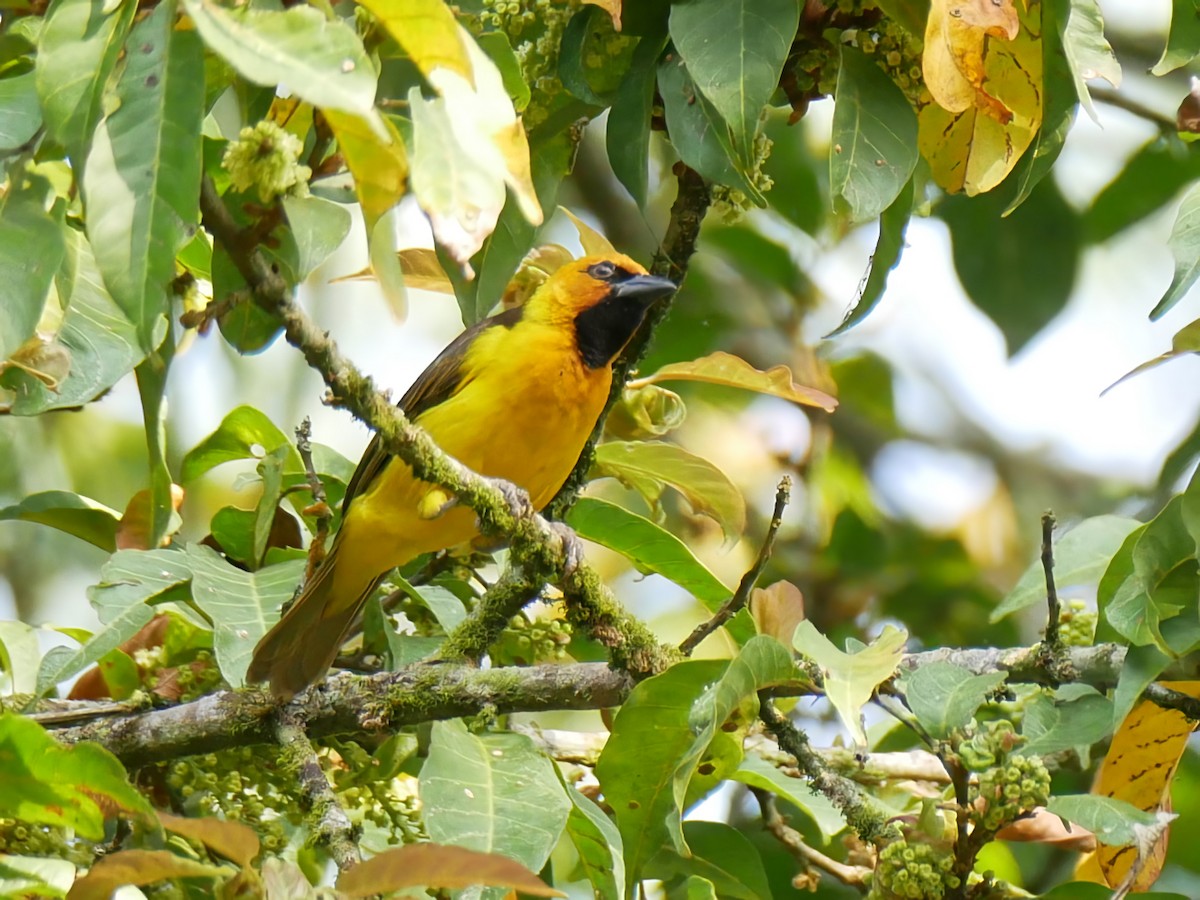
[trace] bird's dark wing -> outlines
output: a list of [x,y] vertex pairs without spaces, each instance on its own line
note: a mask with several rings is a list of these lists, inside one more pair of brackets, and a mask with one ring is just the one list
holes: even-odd
[[[512,328],[521,319],[523,308],[517,307],[483,320],[468,328],[443,350],[439,355],[422,373],[397,404],[412,422],[423,412],[441,403],[454,395],[462,385],[463,363],[469,347],[482,332],[494,327]],[[380,438],[377,434],[368,445],[347,487],[342,506],[343,516],[348,509],[353,497],[365,489],[378,475],[393,457],[384,447]]]

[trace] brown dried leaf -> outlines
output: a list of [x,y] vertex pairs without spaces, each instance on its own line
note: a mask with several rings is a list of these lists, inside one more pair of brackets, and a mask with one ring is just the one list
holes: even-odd
[[[151,496],[149,490],[143,490],[136,493],[129,502],[118,525],[116,536],[116,545],[118,549],[149,550],[149,535],[151,514],[150,510]],[[185,491],[180,485],[172,484],[171,488],[172,506],[177,514],[185,498]],[[171,534],[164,535],[162,546],[166,546]]]
[[105,856],[94,864],[85,876],[76,880],[67,895],[67,900],[108,900],[116,889],[125,885],[141,886],[173,878],[187,877],[208,878],[223,877],[233,873],[230,869],[196,862],[163,850],[124,850]]
[[243,867],[247,866],[259,853],[260,843],[257,834],[249,827],[237,822],[220,820],[212,817],[191,818],[179,817],[163,811],[157,811],[158,818],[163,827],[169,831],[199,842],[217,854]]
[[516,861],[497,854],[484,853],[464,848],[420,842],[384,852],[343,873],[336,882],[339,895],[349,900],[397,891],[407,887],[422,886],[433,888],[457,889],[480,885],[506,887],[537,897],[565,897],[564,893],[547,886],[538,876]]
[[759,633],[772,636],[790,648],[796,627],[805,617],[803,594],[798,587],[787,581],[781,580],[763,589],[754,589],[751,593],[749,603],[750,612]]

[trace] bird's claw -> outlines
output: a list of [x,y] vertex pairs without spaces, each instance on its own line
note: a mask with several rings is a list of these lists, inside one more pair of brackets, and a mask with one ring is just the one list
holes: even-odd
[[565,576],[571,576],[584,563],[584,552],[582,542],[576,533],[569,526],[562,522],[552,521],[548,523],[552,531],[558,536],[562,543],[564,563],[563,572]]
[[492,482],[503,496],[510,513],[516,519],[525,519],[531,516],[535,511],[531,500],[527,492],[521,488],[509,482],[502,480],[496,480]]

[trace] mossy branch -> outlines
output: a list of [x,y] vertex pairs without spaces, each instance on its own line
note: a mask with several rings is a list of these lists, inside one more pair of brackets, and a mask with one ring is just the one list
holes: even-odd
[[[336,734],[361,735],[392,731],[403,726],[473,714],[486,707],[498,713],[604,709],[621,705],[636,682],[630,674],[599,662],[480,670],[472,665],[446,663],[419,663],[394,672],[363,676],[343,673],[301,694],[292,703],[310,739]],[[110,701],[40,701],[29,715],[67,744],[89,739],[103,745],[130,767],[230,748],[277,741],[277,706],[266,691],[222,691],[176,707],[146,711]],[[976,673],[1006,671],[1011,683],[1048,683],[1054,675],[1040,667],[1037,646],[1004,650],[941,650],[906,655],[900,668],[911,670],[935,662],[950,662]],[[1063,649],[1080,680],[1102,691],[1115,688],[1127,649],[1113,643],[1092,647]],[[29,698],[15,697],[0,706],[21,710]]]
[[287,282],[237,226],[211,179],[204,179],[201,190],[201,208],[205,226],[226,251],[253,292],[255,302],[280,319],[287,341],[300,351],[310,366],[320,373],[328,388],[327,402],[351,413],[377,432],[389,451],[410,465],[418,478],[445,488],[476,513],[483,533],[505,538],[510,545],[513,565],[524,579],[526,597],[532,597],[545,582],[559,584],[585,627],[594,623],[603,630],[595,636],[612,651],[614,664],[632,666],[642,675],[658,671],[675,658],[672,651],[659,643],[648,628],[620,608],[600,579],[580,560],[568,565],[573,536],[561,526],[554,525],[538,514],[520,489],[480,475],[445,454],[425,431],[413,424],[367,376],[363,375],[298,305]]

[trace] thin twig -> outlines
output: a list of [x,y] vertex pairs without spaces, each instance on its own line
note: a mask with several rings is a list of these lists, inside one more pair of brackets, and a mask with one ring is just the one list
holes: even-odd
[[755,561],[742,578],[737,589],[729,600],[707,621],[697,626],[679,645],[679,651],[686,656],[690,655],[701,642],[727,622],[747,605],[752,591],[770,558],[778,529],[781,525],[783,513],[790,500],[791,478],[785,474],[778,484],[772,516],[765,537]]
[[1053,534],[1056,522],[1054,515],[1050,510],[1042,515],[1042,535],[1041,562],[1044,570],[1048,611],[1048,619],[1044,635],[1045,644],[1052,649],[1057,648],[1060,642],[1059,628],[1060,606],[1054,579]]
[[750,788],[759,804],[765,828],[782,844],[784,848],[806,868],[815,867],[829,874],[844,884],[856,887],[864,886],[873,872],[870,868],[847,864],[831,858],[808,845],[798,831],[789,826],[787,819],[780,813],[774,796],[770,792],[756,788]]
[[1124,110],[1153,124],[1165,133],[1172,134],[1177,133],[1177,123],[1174,117],[1167,115],[1144,104],[1115,89],[1093,87],[1088,89],[1092,98],[1107,105]]
[[362,861],[356,839],[356,830],[337,798],[322,768],[306,732],[301,708],[291,703],[280,708],[276,736],[286,759],[297,779],[301,802],[308,814],[310,830],[316,841],[326,848],[341,873]]
[[888,829],[888,817],[859,786],[830,770],[821,757],[812,747],[806,734],[775,708],[769,698],[760,692],[759,717],[782,749],[792,755],[800,772],[812,786],[841,810],[847,822],[864,841],[872,841],[883,836]]
[[305,582],[311,580],[314,574],[324,561],[326,554],[326,541],[328,537],[333,514],[328,504],[323,482],[315,469],[311,444],[311,419],[306,416],[299,427],[295,428],[296,446],[304,466],[307,480],[314,502],[302,512],[316,517],[316,529],[309,547],[305,572]]

